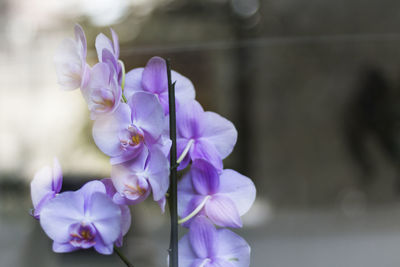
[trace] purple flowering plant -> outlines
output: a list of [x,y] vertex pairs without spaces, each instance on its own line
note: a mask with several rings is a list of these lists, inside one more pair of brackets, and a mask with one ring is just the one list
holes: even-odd
[[[31,193],[33,208],[32,216],[37,219],[47,236],[53,240],[53,251],[60,253],[92,248],[103,255],[116,252],[127,266],[133,266],[117,247],[123,246],[123,238],[131,227],[130,205],[135,205],[146,199],[150,194],[164,212],[167,200],[171,216],[171,239],[169,253],[169,267],[196,267],[248,267],[250,263],[250,247],[245,240],[226,228],[242,228],[241,216],[249,210],[255,200],[256,190],[252,181],[247,177],[233,170],[223,168],[223,161],[232,151],[237,139],[237,131],[232,123],[216,113],[204,110],[196,100],[194,86],[190,80],[170,68],[169,62],[159,57],[152,57],[143,68],[136,68],[126,73],[124,64],[119,58],[119,43],[117,34],[111,29],[112,41],[102,33],[97,36],[95,45],[99,62],[92,67],[86,62],[87,42],[82,27],[75,25],[75,38],[65,39],[57,51],[54,59],[59,83],[64,90],[80,89],[90,112],[90,118],[94,120],[92,133],[95,143],[102,152],[110,157],[111,171],[110,178],[90,181],[76,191],[62,191],[62,170],[58,160],[54,159],[53,167],[45,166],[35,174],[31,184]],[[188,229],[188,233],[177,242],[178,224]],[[176,171],[184,169],[185,173],[178,184]]]

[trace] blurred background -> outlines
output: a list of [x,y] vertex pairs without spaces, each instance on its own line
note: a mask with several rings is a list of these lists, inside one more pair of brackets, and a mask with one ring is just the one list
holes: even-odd
[[[400,123],[400,2],[392,0],[369,1],[353,0],[92,0],[55,1],[51,0],[0,0],[0,263],[1,267],[50,266],[124,266],[116,256],[103,256],[86,251],[60,255],[51,252],[51,242],[34,219],[29,216],[31,205],[29,185],[35,171],[51,162],[54,155],[60,159],[64,174],[64,189],[75,189],[90,179],[108,177],[110,172],[108,160],[96,147],[91,136],[91,123],[87,107],[78,90],[70,92],[62,91],[57,84],[53,58],[56,48],[64,38],[73,37],[74,23],[82,24],[88,39],[88,61],[93,65],[97,59],[94,47],[95,36],[101,31],[110,37],[109,26],[119,34],[122,58],[127,69],[143,66],[154,55],[170,58],[174,69],[192,80],[196,88],[197,98],[206,110],[218,112],[236,125],[240,135],[235,150],[225,161],[225,167],[235,169],[252,178],[259,191],[254,206],[243,218],[245,228],[235,231],[246,239],[252,248],[252,267],[322,266],[327,267],[395,267],[400,265]],[[151,201],[132,207],[133,219],[132,227],[125,241],[124,250],[135,266],[165,266],[169,236],[169,216],[160,214],[159,208]]]

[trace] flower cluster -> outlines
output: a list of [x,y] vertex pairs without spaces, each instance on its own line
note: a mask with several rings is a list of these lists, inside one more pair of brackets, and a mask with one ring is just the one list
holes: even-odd
[[[95,45],[99,62],[92,67],[86,62],[87,46],[85,34],[80,26],[75,25],[75,39],[68,39],[63,42],[56,54],[55,61],[59,84],[66,90],[80,89],[90,112],[90,118],[94,120],[92,132],[94,140],[99,149],[110,158],[111,178],[89,182],[76,192],[61,192],[62,176],[60,164],[55,159],[53,168],[46,167],[37,172],[31,184],[31,194],[34,207],[33,216],[38,219],[45,232],[53,241],[53,251],[65,252],[92,247],[101,254],[111,254],[114,246],[121,246],[123,237],[130,228],[131,218],[128,205],[140,203],[151,194],[164,212],[169,184],[169,152],[171,144],[168,121],[169,116],[167,66],[165,60],[159,57],[152,57],[143,68],[136,68],[126,73],[123,62],[119,58],[119,43],[117,34],[111,29],[112,41],[103,34],[97,36]],[[205,111],[195,99],[195,90],[190,80],[173,70],[170,77],[175,84],[177,127],[177,146],[179,170],[188,169],[178,185],[178,213],[181,218],[179,222],[190,231],[179,242],[179,261],[181,267],[200,266],[231,266],[242,267],[249,266],[250,247],[242,238],[222,227],[238,228],[242,226],[241,216],[249,210],[255,198],[255,187],[250,179],[232,170],[223,169],[223,161],[232,151],[237,139],[237,131],[232,123],[214,112]]]

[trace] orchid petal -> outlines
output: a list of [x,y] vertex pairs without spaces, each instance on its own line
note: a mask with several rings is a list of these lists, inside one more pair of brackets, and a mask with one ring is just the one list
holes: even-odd
[[74,28],[75,38],[78,44],[80,49],[79,48],[80,55],[83,61],[83,63],[86,59],[87,53],[87,43],[85,35],[82,27],[78,24],[76,24]]
[[166,197],[165,196],[163,197],[159,200],[158,199],[157,203],[159,206],[161,210],[161,213],[164,214],[165,212],[166,201]]
[[237,228],[242,227],[242,224],[240,216],[234,203],[230,198],[223,196],[214,196],[210,199],[209,199],[205,206],[205,212],[208,217],[212,221],[217,225],[223,227],[230,227]]
[[164,119],[164,113],[162,107],[159,102],[156,96],[148,93],[142,92],[136,92],[130,99],[128,103],[131,108],[132,112],[132,121],[134,125],[142,129],[146,134],[145,139],[149,137],[151,138],[153,142],[158,139],[161,135],[163,131]]
[[50,167],[47,166],[40,169],[40,170],[35,173],[34,178],[31,183],[31,195],[34,208],[36,208],[41,200],[48,194],[53,192],[53,185],[52,187],[53,182],[52,171]]
[[129,106],[123,103],[122,102],[114,113],[102,116],[97,119],[94,124],[92,132],[94,140],[96,144],[100,149],[104,153],[109,156],[114,157],[121,155],[123,152],[120,141],[119,136],[119,132],[123,129],[127,127],[131,122],[131,112]]
[[214,166],[207,161],[202,159],[198,159],[193,161],[191,170],[192,174],[192,182],[194,187],[197,192],[202,195],[206,195],[213,194],[217,192],[219,188],[220,182],[218,171]]
[[69,227],[73,224],[82,221],[84,218],[84,199],[83,195],[75,192],[64,192],[59,195],[48,202],[42,209],[40,216],[40,223],[43,229],[48,236],[55,241],[59,243],[64,243],[68,241],[70,237],[69,232]]
[[152,93],[160,93],[167,90],[168,86],[167,75],[167,68],[165,60],[159,57],[152,57],[147,63],[143,71],[142,76],[142,85],[145,90]]
[[142,85],[141,86],[142,78],[143,68],[136,68],[126,73],[125,80],[124,94],[127,99],[129,100],[134,93],[138,92],[142,92],[144,91]]
[[112,254],[114,250],[113,249],[113,244],[102,244],[101,242],[97,242],[94,247],[97,252],[101,254],[107,255],[111,255]]
[[237,266],[233,263],[226,260],[217,258],[218,259],[215,259],[211,262],[204,266],[207,267],[235,267]]
[[238,235],[231,231],[227,229],[218,229],[218,238],[219,242],[218,247],[218,257],[227,260],[231,260],[235,267],[250,267],[250,247],[244,239]]
[[115,31],[111,28],[110,29],[111,33],[113,42],[113,45],[115,58],[119,58],[119,52],[120,54],[119,47],[119,40],[118,36]]
[[97,230],[101,235],[101,237],[105,244],[108,245],[114,243],[118,238],[121,232],[121,211],[120,207],[116,204],[104,193],[97,192],[92,194],[89,208],[88,209],[89,217],[91,221]]
[[204,114],[204,110],[198,102],[194,100],[181,106],[176,114],[177,118],[177,130],[179,137],[184,138],[190,139],[200,137],[204,128],[199,126],[199,122]]
[[53,161],[53,170],[52,185],[52,189],[55,193],[59,193],[61,191],[63,178],[61,166],[57,158],[54,158]]
[[230,198],[234,202],[238,212],[240,216],[244,215],[248,211],[252,205],[255,199],[256,195],[256,189],[254,184],[251,179],[247,177],[242,175],[234,170],[227,169],[222,172],[220,179],[220,189],[218,195],[222,195]]
[[192,150],[190,154],[193,161],[196,159],[203,159],[207,161],[213,165],[218,171],[222,171],[223,167],[223,163],[219,153],[216,149],[215,146],[206,139],[201,138],[201,139],[195,141]]
[[208,127],[204,127],[203,137],[207,139],[211,143],[215,146],[219,154],[222,159],[226,158],[232,151],[235,144],[237,140],[237,131],[232,123],[228,120],[216,113],[208,111],[204,113],[203,122]]
[[169,164],[167,159],[161,150],[155,149],[151,151],[146,169],[146,172],[148,176],[147,178],[151,186],[154,200],[157,201],[163,198],[167,192],[169,187]]
[[98,192],[106,194],[106,189],[104,184],[100,181],[95,180],[86,183],[77,191],[75,192],[82,194],[84,197],[84,209],[85,215],[87,211],[88,213],[88,207],[92,206],[91,201],[92,195],[96,192]]
[[110,198],[114,198],[113,197],[117,191],[116,190],[112,182],[111,178],[105,178],[100,181],[104,184],[107,196],[109,196]]
[[192,248],[194,252],[198,258],[206,258],[213,257],[216,252],[217,247],[218,249],[217,231],[210,221],[204,217],[197,217],[191,224],[189,231],[189,237]]
[[64,90],[73,90],[79,88],[81,84],[83,71],[82,66],[82,60],[77,50],[78,49],[75,40],[68,38],[63,41],[57,49],[54,57],[54,61],[57,74],[58,82]]
[[72,246],[69,242],[63,243],[59,243],[54,241],[52,247],[53,251],[57,253],[63,253],[70,252],[80,249],[77,247]]
[[193,251],[190,243],[189,236],[190,235],[184,235],[179,241],[178,245],[179,255],[178,253],[179,261],[179,266],[182,267],[191,267],[193,260],[197,258],[196,254]]
[[103,56],[103,51],[104,49],[108,50],[114,54],[115,55],[113,44],[109,38],[105,35],[103,33],[99,33],[101,34],[98,34],[95,41],[95,45],[98,57],[98,59],[101,63],[103,61],[102,54]]
[[195,99],[195,90],[193,84],[189,79],[175,71],[171,71],[171,79],[173,84],[175,81],[175,95],[177,100],[178,106],[178,107],[187,103],[190,102]]
[[[191,174],[190,172],[186,174],[185,174],[178,184],[178,215],[181,217],[185,217],[185,213],[188,209],[189,204],[191,200],[196,194],[193,187],[192,182]],[[188,215],[191,212],[189,211]]]

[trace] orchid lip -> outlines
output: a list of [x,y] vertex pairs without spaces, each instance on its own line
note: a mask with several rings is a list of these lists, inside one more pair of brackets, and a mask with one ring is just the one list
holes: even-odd
[[93,225],[89,224],[85,222],[81,222],[72,226],[70,231],[71,240],[69,241],[72,246],[78,247],[82,247],[87,248],[93,246],[96,242],[95,243],[96,230]]

